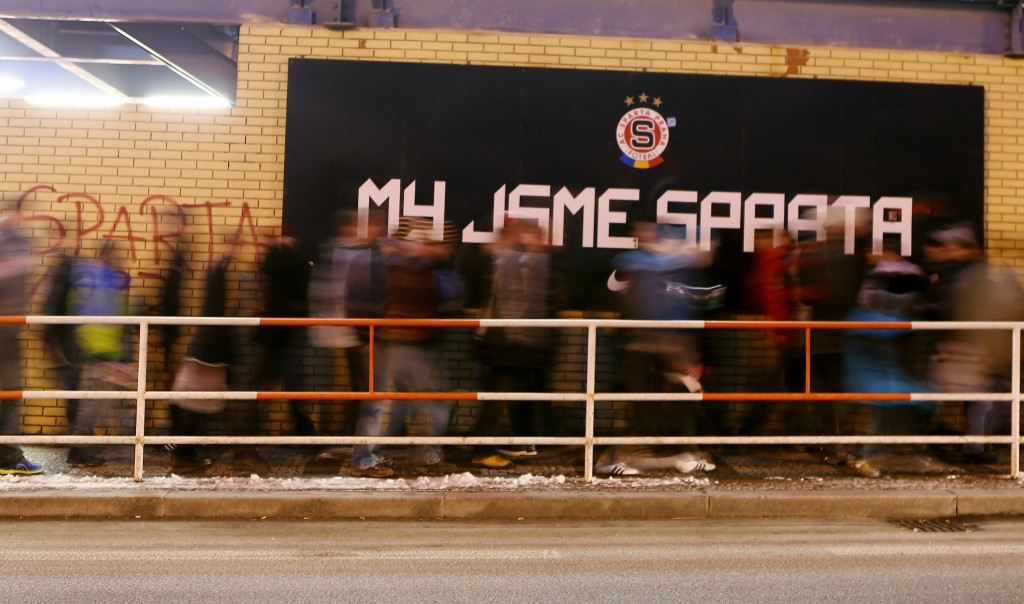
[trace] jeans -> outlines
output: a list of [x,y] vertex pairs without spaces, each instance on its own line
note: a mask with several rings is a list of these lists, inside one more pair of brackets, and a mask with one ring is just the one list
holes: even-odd
[[[387,385],[396,392],[421,392],[444,391],[448,389],[447,380],[438,366],[439,351],[429,344],[417,344],[397,342],[382,342],[378,347],[379,355],[374,378],[378,389]],[[412,400],[406,401],[366,400],[361,404],[356,426],[356,436],[381,436],[384,410],[391,408],[388,435],[405,434],[408,412],[426,412],[423,436],[440,436],[446,434],[451,410],[451,400]],[[352,457],[352,467],[360,470],[378,464],[377,445],[354,445]],[[417,445],[410,459],[414,464],[431,465],[442,462],[441,446],[436,445]]]
[[[70,431],[71,436],[93,435],[96,426],[103,420],[113,416],[115,410],[119,408],[120,403],[119,399],[81,399],[79,403],[75,419]],[[124,388],[101,379],[101,373],[95,361],[85,361],[83,366],[80,384],[83,390],[123,390]],[[81,447],[84,445],[73,445],[72,449]]]
[[[979,436],[988,436],[998,434],[1009,434],[1011,422],[1011,403],[1006,401],[967,401],[965,411],[966,435]],[[987,392],[1010,393],[1012,380],[1009,376],[991,375]],[[981,443],[969,443],[964,445],[963,452],[967,454],[981,454],[985,449],[985,445]]]

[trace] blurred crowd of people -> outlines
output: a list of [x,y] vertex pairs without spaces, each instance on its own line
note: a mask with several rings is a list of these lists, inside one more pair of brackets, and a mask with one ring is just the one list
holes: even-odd
[[[913,257],[902,256],[899,246],[858,239],[855,253],[848,253],[841,232],[820,241],[794,242],[785,230],[759,231],[740,295],[746,311],[774,320],[902,322],[913,320],[972,321],[1024,321],[1024,293],[1013,270],[988,263],[982,252],[975,224],[953,221],[932,226]],[[454,226],[405,217],[392,234],[383,215],[338,212],[333,237],[321,245],[313,263],[299,252],[294,239],[283,234],[267,246],[261,260],[264,298],[259,313],[267,317],[430,319],[460,316],[468,289],[456,267]],[[1010,392],[1011,368],[1010,332],[991,330],[930,332],[926,340],[908,329],[812,329],[809,375],[803,329],[773,329],[768,333],[777,350],[778,365],[771,370],[771,387],[791,392]],[[353,392],[379,392],[450,392],[440,336],[436,327],[396,323],[376,329],[372,364],[369,328],[333,325],[261,327],[254,339],[260,351],[259,374],[289,392],[309,390],[303,371],[311,348],[333,356]],[[609,287],[618,293],[621,317],[647,321],[699,319],[722,307],[727,293],[716,274],[713,253],[691,244],[680,227],[639,220],[631,225],[638,247],[615,255]],[[565,273],[550,250],[548,235],[535,220],[508,216],[496,242],[479,247],[486,277],[479,309],[482,319],[550,319],[566,308]],[[921,435],[949,428],[936,422],[937,402],[869,400],[755,404],[742,421],[742,433],[763,433],[772,411],[781,413],[786,435]],[[619,333],[621,389],[633,393],[700,393],[709,373],[700,330],[637,327]],[[131,330],[122,324],[47,325],[44,340],[63,390],[133,390],[137,383]],[[191,331],[184,358],[172,366],[171,435],[200,435],[209,419],[225,409],[225,400],[187,397],[189,391],[231,390],[231,366],[239,361],[238,339],[233,326],[202,324]],[[559,337],[550,327],[484,327],[475,334],[481,392],[549,392]],[[43,314],[101,316],[129,314],[127,274],[112,267],[110,245],[94,259],[61,257],[48,289]],[[454,403],[442,398],[386,400],[383,394],[357,402],[354,436],[446,435]],[[595,468],[599,475],[624,476],[669,470],[687,473],[715,470],[713,456],[695,446],[612,446],[600,451]],[[706,418],[698,401],[634,401],[623,436],[695,436],[703,433]],[[532,437],[550,434],[550,401],[482,401],[472,435]],[[0,315],[26,314],[29,246],[12,223],[0,223]],[[381,478],[394,474],[393,462],[373,444],[318,450],[318,461],[347,460],[351,476]],[[1009,432],[1010,406],[1005,401],[965,401],[963,434],[982,436]],[[221,259],[207,267],[201,317],[228,317],[227,284],[236,245],[230,241]],[[65,401],[69,433],[89,436],[119,402],[85,397]],[[864,476],[878,476],[874,456],[897,448],[876,444],[823,447],[825,463],[846,464]],[[18,325],[0,326],[3,355],[0,389],[19,389],[22,381]],[[534,445],[475,446],[472,464],[502,469],[538,452]],[[440,445],[409,447],[408,462],[422,472],[449,470]],[[295,436],[320,435],[310,401],[288,401]],[[0,472],[29,474],[41,472],[15,445],[0,446]],[[170,446],[175,469],[204,468],[213,463],[200,446]],[[161,312],[175,315],[184,263],[179,254],[170,265]],[[70,446],[66,463],[78,467],[97,467],[106,461],[95,446]],[[19,401],[0,401],[0,431],[20,433]],[[958,452],[963,461],[988,461],[992,449],[972,442]],[[850,419],[859,407],[866,411],[867,427],[855,433]],[[168,351],[178,337],[176,327],[163,333]]]
[[[1007,330],[981,329],[915,332],[903,326],[896,329],[816,329],[811,332],[810,372],[806,372],[806,347],[801,331],[783,330],[772,333],[780,351],[777,379],[789,392],[903,393],[924,392],[949,393],[952,404],[963,404],[963,426],[954,426],[935,412],[943,405],[935,401],[875,398],[849,401],[817,401],[786,406],[788,433],[803,435],[861,434],[878,437],[960,433],[975,437],[1009,433],[1010,404],[1006,401],[956,401],[955,393],[1011,392],[1011,333]],[[762,234],[749,276],[750,305],[769,319],[862,322],[955,321],[1024,321],[1024,292],[1013,269],[990,263],[983,254],[976,225],[968,221],[950,220],[929,223],[918,253],[905,258],[897,241],[873,242],[857,239],[857,254],[846,254],[841,233],[820,242],[792,242],[784,231]],[[928,455],[923,447],[874,443],[855,446],[825,446],[822,460],[832,465],[847,464],[860,475],[875,477],[881,474],[877,461],[881,455]],[[952,455],[958,463],[982,463],[996,460],[992,449],[981,443],[968,443]],[[866,410],[867,428],[854,432],[851,419],[858,410]]]

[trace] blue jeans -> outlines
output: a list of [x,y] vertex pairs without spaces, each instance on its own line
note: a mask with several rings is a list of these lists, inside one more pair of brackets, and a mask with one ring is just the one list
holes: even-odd
[[[989,436],[999,434],[1009,434],[1011,425],[1011,403],[1006,401],[967,401],[965,408],[966,435],[979,436]],[[1002,393],[1007,393],[1011,391],[1012,380],[1009,376],[991,375],[987,391]],[[986,448],[984,443],[970,443],[964,445],[963,452],[967,454],[981,454]]]
[[[78,404],[75,420],[71,427],[70,434],[78,436],[85,435],[93,435],[96,426],[105,420],[113,416],[120,406],[120,399],[81,399]],[[83,363],[80,386],[84,390],[122,390],[125,388],[100,379],[96,361],[88,360]],[[73,445],[72,448],[80,447],[84,445]]]
[[[431,345],[394,342],[383,342],[378,347],[378,356],[374,379],[377,388],[387,387],[396,392],[422,392],[445,391],[449,388],[447,379],[441,372],[438,365],[439,351]],[[389,436],[405,433],[408,412],[424,411],[427,415],[422,436],[440,436],[446,434],[451,410],[451,400],[416,400],[404,401],[366,400],[361,403],[356,429],[356,436],[380,436],[382,432],[384,411],[390,408]],[[352,468],[362,469],[375,465],[379,459],[376,445],[354,445],[352,457]],[[414,464],[432,465],[443,461],[441,447],[437,445],[419,445],[414,448],[411,460]]]

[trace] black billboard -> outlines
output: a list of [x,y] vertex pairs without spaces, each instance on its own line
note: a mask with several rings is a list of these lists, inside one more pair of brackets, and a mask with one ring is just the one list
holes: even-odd
[[851,222],[858,213],[868,213],[870,245],[894,238],[909,256],[920,233],[919,223],[932,215],[954,213],[981,225],[984,205],[984,100],[982,87],[755,77],[303,59],[292,59],[289,66],[283,223],[310,250],[330,234],[330,217],[336,209],[387,212],[393,228],[403,214],[455,222],[465,244],[488,242],[507,215],[535,218],[548,229],[559,258],[570,267],[574,307],[604,307],[610,258],[634,244],[626,223],[639,217],[678,226],[692,244],[717,251],[724,282],[736,278],[756,231],[784,226],[797,238],[823,238],[827,215]]

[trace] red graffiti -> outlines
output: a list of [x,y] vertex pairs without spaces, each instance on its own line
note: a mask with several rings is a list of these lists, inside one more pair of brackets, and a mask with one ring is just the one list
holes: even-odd
[[[150,195],[136,206],[121,205],[116,207],[111,221],[99,199],[85,192],[61,194],[47,204],[48,212],[29,212],[25,206],[42,195],[60,193],[53,185],[39,184],[26,189],[18,198],[15,215],[19,221],[45,222],[54,230],[54,238],[48,247],[36,253],[40,255],[49,255],[65,247],[71,237],[75,257],[80,255],[85,240],[91,235],[100,237],[105,241],[121,241],[126,243],[132,261],[138,261],[140,251],[150,249],[158,266],[164,253],[175,251],[174,241],[180,238],[189,230],[190,224],[205,230],[209,262],[215,260],[215,209],[238,208],[235,235],[240,243],[250,243],[257,247],[259,238],[249,203],[236,204],[230,201],[206,201],[199,203],[181,203],[167,195]],[[73,208],[73,220],[60,219],[57,214],[63,204]],[[148,216],[148,228],[138,228],[132,221],[133,216]]]

